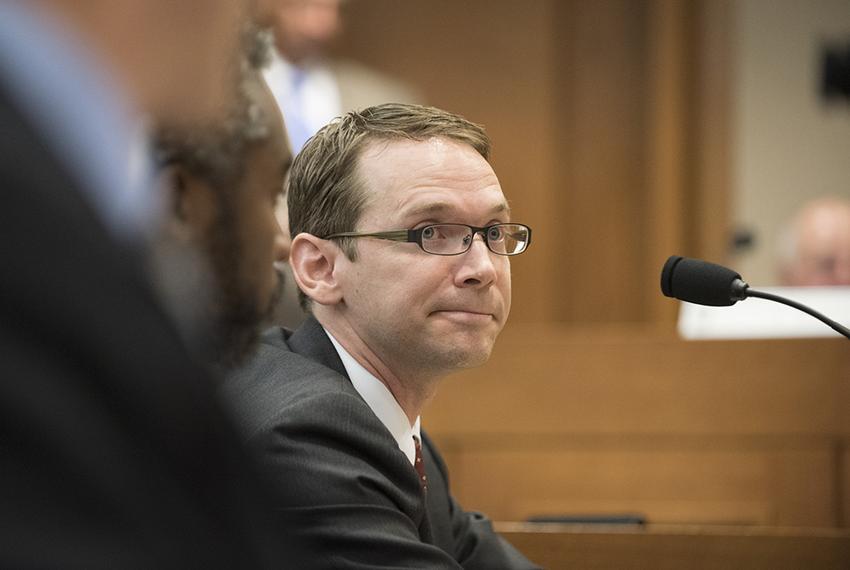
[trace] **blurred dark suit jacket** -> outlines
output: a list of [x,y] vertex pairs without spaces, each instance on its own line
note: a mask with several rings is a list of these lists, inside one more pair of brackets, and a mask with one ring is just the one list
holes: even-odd
[[264,500],[233,429],[223,413],[209,374],[193,362],[148,282],[141,253],[114,240],[42,140],[11,105],[0,86],[0,351],[0,567],[171,568],[267,567],[279,561],[264,529]]
[[463,511],[450,495],[446,466],[430,439],[423,432],[423,453],[428,480],[428,492],[423,494],[416,472],[390,433],[354,388],[336,351],[319,323],[311,317],[294,333],[277,327],[268,331],[254,360],[224,383],[225,400],[233,402],[252,446],[256,449],[275,487],[275,507],[290,520],[293,531],[310,550],[310,568],[435,568],[502,569],[536,567],[493,531],[490,521],[480,514]]

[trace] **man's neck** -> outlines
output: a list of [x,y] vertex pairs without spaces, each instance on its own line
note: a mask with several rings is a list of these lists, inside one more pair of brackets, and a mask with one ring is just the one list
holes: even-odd
[[400,370],[398,366],[391,366],[388,359],[382,358],[359,337],[349,323],[332,319],[324,319],[317,317],[320,323],[355,360],[387,387],[402,409],[412,425],[435,394],[437,386],[443,375],[423,374],[422,370]]

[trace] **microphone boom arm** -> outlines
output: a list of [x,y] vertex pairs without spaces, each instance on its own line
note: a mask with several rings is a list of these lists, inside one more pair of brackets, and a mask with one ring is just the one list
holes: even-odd
[[837,322],[827,317],[821,313],[807,306],[797,302],[771,293],[760,291],[748,287],[743,290],[744,297],[754,297],[769,300],[783,304],[802,311],[819,320],[840,334],[850,339],[850,330]]

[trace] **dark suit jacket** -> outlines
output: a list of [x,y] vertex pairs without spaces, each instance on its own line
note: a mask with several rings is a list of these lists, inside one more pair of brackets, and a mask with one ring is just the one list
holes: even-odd
[[428,491],[423,495],[417,474],[391,434],[353,387],[338,355],[320,324],[311,317],[294,334],[278,327],[267,332],[255,359],[225,382],[225,398],[234,403],[247,435],[275,485],[275,505],[310,549],[312,568],[457,568],[531,568],[535,566],[493,531],[489,520],[480,514],[463,511],[450,495],[447,470],[433,443],[423,433],[423,453],[428,479]]
[[235,428],[226,420],[210,376],[193,362],[146,279],[140,252],[116,242],[40,138],[8,101],[0,84],[0,394],[0,568],[54,567],[135,568],[266,567],[280,561],[264,527],[264,497],[258,489],[259,478],[248,469]]

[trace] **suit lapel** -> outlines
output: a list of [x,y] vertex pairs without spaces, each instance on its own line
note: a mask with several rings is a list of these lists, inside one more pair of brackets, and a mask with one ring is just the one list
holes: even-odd
[[[281,328],[283,335],[276,334],[277,339],[284,341],[291,351],[317,362],[337,372],[350,380],[341,359],[320,323],[311,315],[294,333]],[[426,543],[434,544],[430,518],[428,511],[426,497],[423,493],[422,498],[423,508],[423,515],[419,521],[418,532],[421,540]]]
[[320,323],[311,315],[297,330],[286,337],[286,343],[292,351],[306,357],[327,367],[348,378],[347,372],[337,352]]

